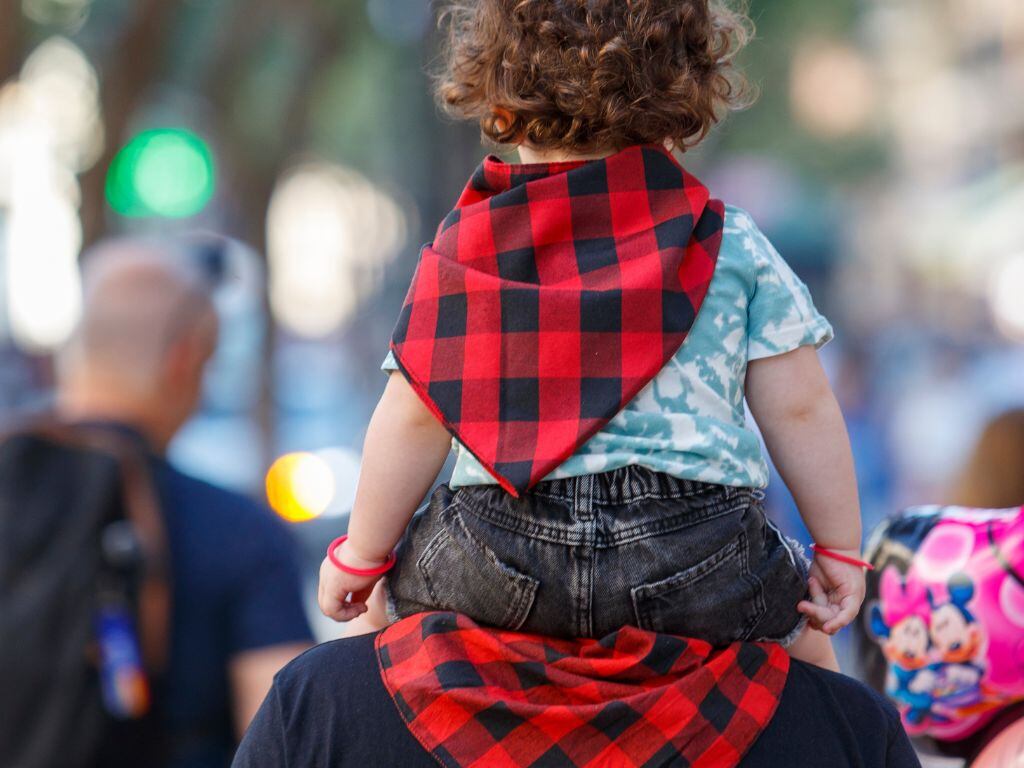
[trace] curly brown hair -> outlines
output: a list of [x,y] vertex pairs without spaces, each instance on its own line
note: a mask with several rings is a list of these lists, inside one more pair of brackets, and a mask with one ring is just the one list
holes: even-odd
[[454,0],[445,6],[440,19],[449,36],[444,69],[438,76],[437,93],[442,106],[454,116],[478,120],[484,135],[498,144],[526,143],[540,150],[562,150],[578,154],[670,140],[682,149],[700,142],[727,109],[741,107],[748,92],[744,81],[731,65],[736,53],[748,40],[752,24],[742,11],[733,11],[716,0]]

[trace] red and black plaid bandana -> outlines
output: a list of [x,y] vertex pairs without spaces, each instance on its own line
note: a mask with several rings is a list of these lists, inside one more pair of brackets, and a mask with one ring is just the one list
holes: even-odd
[[738,643],[720,649],[706,643],[627,627],[603,639],[558,640],[480,627],[464,616],[443,612],[414,615],[386,628],[376,640],[383,681],[413,736],[444,766],[490,768],[690,766],[697,768],[729,768],[736,766],[773,717],[789,671],[789,655],[777,644]]
[[513,166],[489,156],[474,174],[453,211],[442,222],[433,243],[424,248],[391,343],[398,365],[417,393],[448,429],[512,495],[519,494],[544,478],[609,421],[652,380],[683,343],[709,288],[721,242],[725,208],[663,148],[638,145],[599,161]]

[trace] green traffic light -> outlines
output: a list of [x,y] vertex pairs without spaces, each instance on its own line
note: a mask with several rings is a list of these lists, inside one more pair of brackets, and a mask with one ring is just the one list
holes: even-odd
[[127,217],[157,216],[171,218],[184,218],[200,212],[212,197],[215,189],[215,171],[211,150],[200,137],[188,130],[177,128],[162,128],[142,132],[133,137],[115,156],[108,173],[106,185],[107,200],[114,210]]

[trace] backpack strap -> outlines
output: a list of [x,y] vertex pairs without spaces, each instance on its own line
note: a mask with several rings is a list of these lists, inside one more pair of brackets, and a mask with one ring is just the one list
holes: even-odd
[[131,525],[142,549],[144,565],[139,586],[138,624],[139,640],[146,666],[151,674],[158,676],[165,670],[168,656],[172,599],[169,552],[164,524],[155,487],[146,454],[136,441],[116,431],[98,426],[66,423],[49,414],[25,420],[0,434],[0,443],[15,436],[32,436],[58,444],[109,455],[118,460],[124,516]]
[[147,668],[158,675],[166,667],[170,637],[171,589],[169,553],[163,520],[151,471],[146,456],[135,441],[112,430],[74,426],[70,428],[80,435],[84,447],[113,455],[119,461],[125,517],[134,529],[144,555],[138,606],[139,640]]

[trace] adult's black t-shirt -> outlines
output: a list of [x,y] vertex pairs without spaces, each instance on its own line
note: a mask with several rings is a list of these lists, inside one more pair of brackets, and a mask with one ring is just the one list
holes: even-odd
[[[281,671],[237,752],[233,768],[289,768],[297,766],[391,766],[436,768],[437,762],[422,748],[404,724],[382,682],[373,643],[373,635],[326,643],[305,653]],[[886,699],[853,679],[793,661],[775,716],[741,763],[743,768],[919,768],[920,764],[901,725],[898,714]]]

